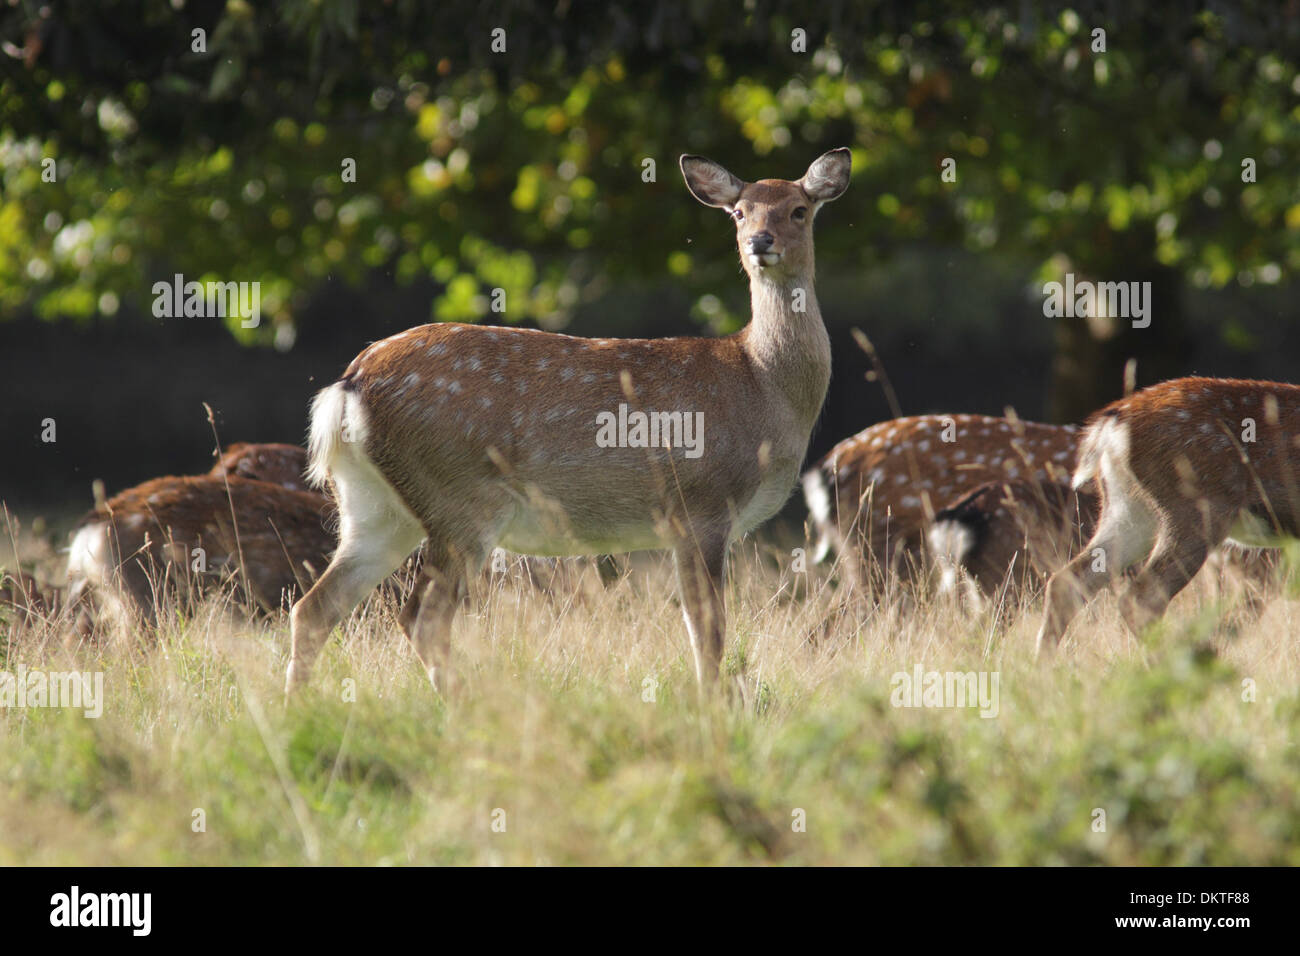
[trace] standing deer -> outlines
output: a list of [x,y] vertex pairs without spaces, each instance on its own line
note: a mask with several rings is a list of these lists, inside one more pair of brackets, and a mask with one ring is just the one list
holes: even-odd
[[777,512],[790,493],[828,387],[831,350],[814,291],[813,221],[820,206],[841,196],[850,181],[850,151],[841,147],[816,159],[800,180],[744,182],[707,158],[683,155],[679,164],[689,190],[703,204],[722,209],[735,221],[740,256],[750,282],[752,320],[739,332],[723,338],[591,339],[520,329],[437,323],[411,329],[369,346],[313,401],[309,444],[312,479],[332,484],[340,512],[340,546],[323,576],[292,609],[287,691],[304,682],[330,628],[424,541],[424,578],[404,607],[399,621],[435,688],[449,680],[450,626],[467,581],[495,545],[527,554],[560,555],[671,548],[698,682],[706,692],[718,680],[725,639],[724,573],[727,545]]
[[960,414],[907,417],[878,423],[836,445],[802,477],[803,491],[818,538],[813,560],[821,561],[833,550],[839,554],[849,580],[869,588],[885,575],[919,565],[926,531],[936,511],[990,481],[1022,478],[1067,485],[1080,430],[1075,427],[1024,422],[1017,419]]
[[1096,593],[1127,571],[1137,571],[1120,602],[1122,617],[1134,633],[1160,614],[1205,563],[1209,551],[1227,539],[1247,545],[1276,546],[1281,536],[1300,536],[1300,387],[1282,383],[1206,378],[1184,378],[1155,385],[1108,405],[1090,418],[1081,445],[1074,487],[1096,477],[1102,488],[1102,507],[1097,530],[1082,552],[1048,582],[1045,618],[1037,638],[1037,652],[1054,649],[1079,609]]

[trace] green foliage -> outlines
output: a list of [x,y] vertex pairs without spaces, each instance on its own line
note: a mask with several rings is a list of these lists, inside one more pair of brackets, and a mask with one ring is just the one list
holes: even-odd
[[[1035,257],[1055,268],[1103,269],[1139,256],[1180,270],[1198,286],[1281,282],[1300,271],[1300,201],[1288,162],[1300,146],[1296,18],[1263,1],[1171,20],[1167,13],[1085,2],[1053,11],[1004,6],[862,2],[821,11],[787,1],[745,11],[723,2],[647,3],[613,13],[588,5],[513,4],[505,14],[473,3],[364,5],[353,1],[169,5],[123,0],[110,3],[7,7],[0,15],[0,33],[11,48],[0,83],[0,308],[6,315],[30,303],[46,318],[113,315],[126,301],[149,314],[152,283],[173,273],[263,282],[264,329],[234,331],[270,343],[327,277],[355,283],[376,268],[403,282],[431,278],[443,288],[431,317],[470,320],[488,315],[488,289],[506,290],[506,319],[562,324],[575,304],[621,276],[667,276],[691,289],[697,320],[733,327],[732,306],[701,297],[735,270],[715,215],[687,201],[674,164],[678,152],[708,152],[746,176],[797,176],[817,150],[852,144],[857,182],[834,214],[852,227],[826,232],[823,258],[849,270],[888,253],[891,243],[918,238]],[[791,29],[807,30],[808,52],[791,51]],[[491,52],[491,30],[506,29],[507,52]],[[45,158],[57,160],[57,182],[41,181]],[[945,158],[955,160],[955,184],[938,175]],[[1256,182],[1241,181],[1245,158],[1256,163]],[[641,180],[645,159],[655,160],[655,182]],[[193,29],[206,30],[206,49],[195,53]],[[356,182],[343,181],[347,160],[355,160]],[[1095,51],[1097,27],[1106,29],[1105,52]]]

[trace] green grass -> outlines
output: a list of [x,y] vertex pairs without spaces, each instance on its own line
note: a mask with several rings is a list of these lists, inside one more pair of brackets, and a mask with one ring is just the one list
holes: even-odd
[[[586,580],[575,594],[547,595],[509,584],[456,618],[455,667],[465,680],[450,700],[433,694],[387,608],[376,599],[333,636],[304,695],[284,705],[287,622],[248,623],[217,600],[163,625],[157,640],[127,634],[103,646],[65,651],[66,625],[0,631],[0,669],[104,670],[106,702],[100,720],[57,709],[0,709],[0,864],[1300,864],[1300,703],[1297,693],[1300,600],[1274,595],[1256,620],[1216,607],[1201,588],[1179,599],[1169,617],[1139,642],[1122,629],[1111,597],[1095,602],[1051,664],[1033,663],[1034,608],[999,628],[945,604],[924,602],[918,610],[844,608],[823,575],[802,583],[751,548],[736,551],[730,596],[729,669],[744,684],[744,698],[700,708],[687,644],[666,564],[647,561],[607,593]],[[919,664],[926,670],[998,672],[999,713],[985,720],[973,709],[904,709],[891,705],[891,676]]]

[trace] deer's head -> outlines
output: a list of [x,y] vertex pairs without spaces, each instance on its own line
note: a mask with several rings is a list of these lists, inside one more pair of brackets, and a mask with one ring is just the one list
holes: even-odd
[[813,264],[812,224],[817,211],[823,204],[839,197],[848,186],[851,164],[850,149],[838,148],[818,157],[799,181],[767,179],[751,183],[744,182],[720,165],[704,157],[683,154],[679,163],[688,188],[701,203],[725,210],[736,222],[738,247],[744,267],[751,276],[775,279],[810,276]]

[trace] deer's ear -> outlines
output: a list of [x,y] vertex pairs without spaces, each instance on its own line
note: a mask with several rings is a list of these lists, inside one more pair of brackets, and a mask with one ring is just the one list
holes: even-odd
[[824,154],[812,163],[799,183],[810,199],[819,204],[831,201],[841,196],[848,186],[851,168],[851,151],[847,148],[837,148]]
[[681,170],[687,186],[694,197],[704,205],[731,210],[735,206],[745,186],[744,182],[733,175],[722,166],[702,156],[682,155],[679,161]]

